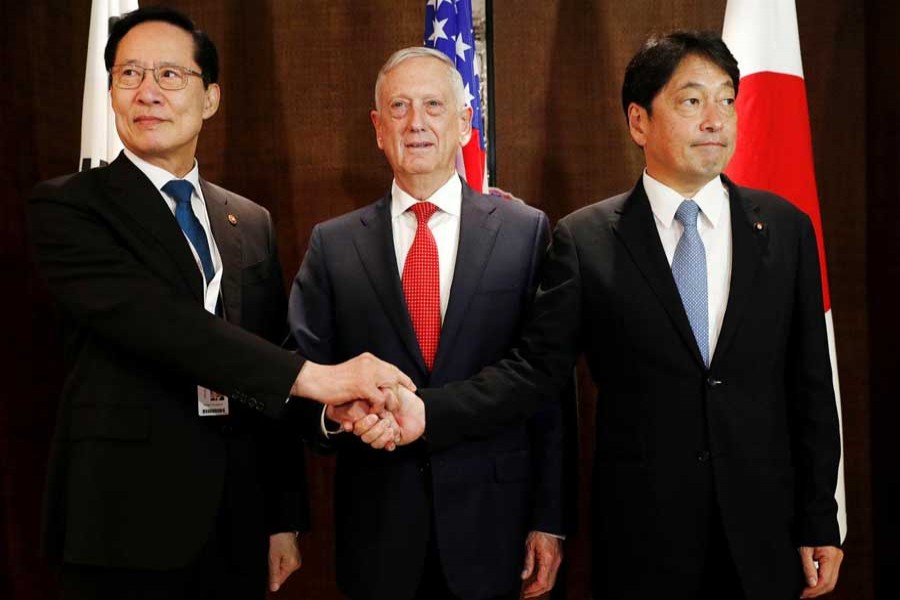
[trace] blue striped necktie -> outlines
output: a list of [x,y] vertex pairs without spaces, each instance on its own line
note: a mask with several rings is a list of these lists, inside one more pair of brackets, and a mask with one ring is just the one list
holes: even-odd
[[705,249],[697,228],[697,221],[700,210],[699,206],[692,200],[684,200],[677,209],[675,217],[684,227],[683,233],[676,246],[671,267],[674,280],[681,296],[682,302],[705,365],[709,366],[710,358],[709,353],[707,267]]
[[164,185],[162,190],[174,198],[176,202],[175,216],[178,223],[199,257],[207,285],[211,281],[215,273],[206,233],[191,206],[191,199],[194,188],[190,181],[183,180],[171,180]]

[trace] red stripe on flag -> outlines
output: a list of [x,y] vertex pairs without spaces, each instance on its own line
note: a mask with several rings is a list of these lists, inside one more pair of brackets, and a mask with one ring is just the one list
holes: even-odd
[[823,296],[825,312],[831,309],[823,240],[820,209],[816,185],[805,83],[801,77],[770,72],[760,72],[743,77],[740,82],[740,92],[737,99],[738,127],[738,141],[735,153],[725,173],[738,184],[771,191],[791,201],[811,218],[816,233],[822,277]]
[[476,191],[482,193],[485,189],[485,153],[481,148],[480,139],[480,133],[478,129],[473,128],[469,142],[462,148],[463,162],[465,166],[466,178],[468,185]]

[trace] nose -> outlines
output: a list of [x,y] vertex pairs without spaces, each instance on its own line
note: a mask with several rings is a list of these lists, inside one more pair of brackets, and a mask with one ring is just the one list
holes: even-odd
[[144,73],[143,79],[137,89],[135,99],[139,102],[146,104],[155,104],[161,102],[163,96],[162,91],[155,79],[153,73],[149,70]]
[[409,121],[408,126],[411,131],[416,132],[424,131],[425,129],[423,118],[424,109],[422,105],[412,102],[410,106],[408,115],[409,117]]
[[716,132],[722,129],[723,125],[723,117],[718,106],[714,103],[707,103],[704,109],[702,117],[701,128],[703,131],[712,132]]

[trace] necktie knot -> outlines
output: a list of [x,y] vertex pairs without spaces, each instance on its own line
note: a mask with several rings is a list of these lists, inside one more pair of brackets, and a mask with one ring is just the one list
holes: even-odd
[[192,183],[186,180],[177,179],[167,182],[162,189],[176,200],[178,204],[190,202],[194,189]]
[[427,224],[432,215],[438,210],[438,207],[434,204],[422,201],[414,204],[409,208],[415,215],[419,225]]
[[679,206],[675,214],[675,218],[682,223],[685,228],[696,228],[700,208],[698,204],[692,200],[684,200]]

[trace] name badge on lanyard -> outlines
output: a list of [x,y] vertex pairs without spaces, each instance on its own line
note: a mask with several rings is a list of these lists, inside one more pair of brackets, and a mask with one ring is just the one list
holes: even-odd
[[197,385],[198,399],[198,415],[202,417],[227,416],[229,413],[229,400],[228,396]]

